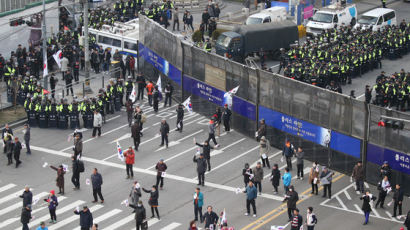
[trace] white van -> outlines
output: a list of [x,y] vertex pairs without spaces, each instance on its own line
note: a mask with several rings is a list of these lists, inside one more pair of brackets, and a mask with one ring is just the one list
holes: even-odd
[[387,25],[397,25],[397,20],[395,11],[393,9],[383,8],[377,8],[363,14],[358,21],[357,25],[355,27],[367,28],[372,27],[372,31],[376,31]]
[[352,26],[356,24],[357,13],[356,4],[347,4],[346,6],[342,6],[339,2],[325,7],[318,10],[309,20],[306,26],[306,31],[308,36],[316,35],[320,34],[325,30],[334,28],[339,26],[343,24],[347,25],[351,24]]
[[258,13],[249,16],[246,21],[245,23],[246,25],[259,24],[275,22],[278,22],[286,20],[286,9],[285,7],[281,7],[275,6],[277,7],[273,7],[266,9],[263,10]]

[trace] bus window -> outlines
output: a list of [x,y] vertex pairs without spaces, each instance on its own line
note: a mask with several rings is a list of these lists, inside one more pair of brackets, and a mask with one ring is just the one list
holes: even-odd
[[100,34],[99,39],[99,43],[108,44],[106,45],[111,45],[112,43],[112,41],[113,39],[109,37],[101,36]]
[[137,44],[135,43],[125,41],[124,44],[124,49],[132,50],[137,51]]
[[113,39],[112,42],[112,46],[118,47],[121,48],[121,40],[115,39]]

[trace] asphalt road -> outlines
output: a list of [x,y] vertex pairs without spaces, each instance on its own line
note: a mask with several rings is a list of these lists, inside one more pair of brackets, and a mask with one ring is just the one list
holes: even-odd
[[[156,173],[154,166],[162,157],[168,166],[164,189],[159,192],[159,210],[162,220],[150,219],[151,229],[186,229],[189,221],[193,219],[193,193],[197,185],[195,166],[192,159],[197,150],[193,143],[193,138],[202,142],[207,136],[207,118],[195,113],[190,116],[187,112],[184,121],[184,132],[174,132],[176,119],[175,104],[171,107],[163,108],[156,115],[144,102],[143,109],[148,116],[148,121],[144,125],[144,134],[134,167],[135,179],[126,179],[125,165],[116,157],[116,140],[119,140],[122,150],[133,144],[129,136],[130,130],[127,124],[125,111],[109,116],[102,129],[103,135],[99,138],[91,138],[91,130],[83,130],[84,142],[83,159],[86,169],[81,176],[81,191],[72,191],[71,176],[71,167],[65,177],[66,194],[59,197],[60,201],[57,210],[57,223],[48,229],[72,229],[78,227],[79,221],[73,212],[77,206],[88,205],[101,229],[135,229],[132,210],[121,203],[128,197],[133,181],[138,180],[142,187],[149,189],[155,182]],[[258,217],[245,216],[245,194],[236,192],[237,188],[243,188],[243,179],[241,172],[245,162],[254,166],[259,159],[258,146],[257,142],[235,131],[228,133],[221,131],[221,135],[217,140],[221,147],[212,152],[211,162],[212,170],[206,174],[206,184],[200,189],[204,194],[204,206],[212,205],[218,214],[225,209],[227,214],[228,223],[236,229],[269,229],[273,225],[287,225],[286,209],[283,209],[283,189],[281,185],[278,196],[273,194],[269,178],[269,170],[265,168],[265,175],[262,194],[256,201]],[[32,128],[32,155],[26,155],[23,149],[21,166],[17,169],[12,166],[6,166],[6,156],[1,154],[0,183],[0,229],[21,229],[19,220],[21,200],[18,196],[26,184],[32,187],[34,195],[44,198],[51,189],[57,189],[55,184],[56,172],[47,167],[42,167],[45,163],[56,166],[60,164],[71,165],[70,158],[72,143],[67,141],[67,137],[73,133],[69,130],[64,130]],[[336,193],[330,201],[318,196],[310,196],[310,187],[306,176],[304,181],[294,179],[292,183],[302,199],[298,205],[304,216],[308,206],[314,207],[319,219],[318,229],[357,229],[397,229],[401,226],[399,222],[387,216],[393,212],[391,207],[373,214],[370,225],[362,228],[362,216],[356,206],[361,204],[351,185],[348,176],[336,173],[332,190]],[[90,177],[93,168],[98,168],[104,179],[102,191],[105,200],[104,204],[92,204],[92,187],[86,184],[86,179]],[[159,148],[160,140],[158,135],[159,121],[163,118],[167,119],[172,131],[169,135],[170,145],[168,149]],[[40,221],[49,220],[49,215],[44,202],[40,200],[33,208],[33,217],[31,227],[37,226]],[[284,165],[280,160],[281,151],[273,148],[269,155],[271,164],[278,163],[283,173]],[[147,210],[147,217],[151,214],[147,203],[149,196],[144,193],[142,199]],[[16,135],[22,138],[23,134],[20,126],[15,129]],[[407,197],[404,206],[404,213],[409,209]],[[312,163],[305,162],[305,174]],[[370,186],[373,192],[377,191],[374,187]]]

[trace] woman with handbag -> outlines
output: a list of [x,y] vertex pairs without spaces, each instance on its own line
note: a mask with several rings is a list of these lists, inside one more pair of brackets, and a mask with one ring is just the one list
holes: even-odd
[[146,220],[146,211],[141,200],[139,200],[137,205],[129,204],[129,207],[133,208],[135,213],[136,226],[136,230],[144,230],[148,229],[148,226]]
[[155,185],[153,185],[151,190],[148,190],[144,188],[142,188],[144,192],[149,193],[150,193],[150,197],[148,202],[151,207],[151,210],[152,214],[151,218],[153,218],[155,217],[154,213],[154,209],[157,215],[159,221],[160,219],[158,208],[158,202],[159,194]]

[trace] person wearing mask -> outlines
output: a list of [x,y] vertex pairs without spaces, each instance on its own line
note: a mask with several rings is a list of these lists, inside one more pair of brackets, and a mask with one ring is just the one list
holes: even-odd
[[282,177],[284,188],[285,195],[289,190],[289,185],[290,187],[292,177],[290,171],[289,173],[289,168],[286,167],[285,170],[285,172],[283,176]]
[[31,154],[30,145],[30,128],[28,124],[26,122],[24,125],[24,131],[23,129],[24,136],[24,140],[27,151],[26,154]]
[[324,189],[323,188],[324,193],[322,197],[326,197],[328,192],[328,196],[330,200],[331,198],[331,192],[332,176],[335,174],[329,170],[328,169],[327,167],[324,167],[322,172],[320,175],[320,181],[323,185]]
[[75,209],[74,214],[79,215],[80,217],[80,224],[81,230],[88,230],[92,227],[93,223],[93,218],[92,214],[88,208],[87,206],[83,206],[83,210],[82,211],[76,210]]
[[199,219],[202,224],[203,220],[202,208],[203,204],[203,194],[204,193],[200,192],[200,188],[196,188],[195,191],[194,196],[193,194],[194,199],[193,201],[194,205],[194,209],[195,221],[198,221],[198,213],[199,215]]
[[224,107],[224,111],[222,115],[223,119],[224,126],[225,130],[225,132],[230,132],[230,122],[232,113],[230,109],[229,109],[227,104],[225,104]]
[[281,175],[280,171],[278,167],[278,164],[275,163],[272,169],[271,176],[270,181],[271,179],[272,185],[274,188],[274,194],[278,194],[278,188],[280,180]]
[[50,168],[56,171],[57,172],[56,185],[59,189],[59,193],[57,194],[64,194],[64,176],[65,172],[62,164],[58,168],[54,166],[50,165]]
[[265,136],[262,136],[260,140],[259,153],[261,161],[262,161],[263,167],[267,167],[266,166],[271,169],[268,156],[271,146],[270,148],[270,144],[269,140],[266,139]]
[[101,187],[103,183],[103,179],[100,173],[99,174],[97,168],[94,168],[93,173],[91,176],[91,179],[93,191],[93,195],[94,199],[92,202],[93,203],[97,203],[98,201],[98,200],[97,193],[101,201],[101,203],[104,203],[104,199],[101,192]]
[[20,154],[22,147],[21,142],[20,142],[18,137],[13,138],[15,139],[13,148],[13,152],[14,158],[16,162],[16,163],[15,167],[17,168],[21,163],[20,158]]
[[146,220],[146,211],[144,205],[143,207],[143,203],[140,199],[137,204],[138,205],[130,204],[129,203],[129,207],[133,208],[134,209],[136,224],[136,230],[140,230],[143,224]]
[[188,230],[197,230],[196,223],[196,222],[197,221],[194,220],[190,221],[190,222]]
[[260,162],[257,162],[257,164],[255,168],[253,169],[254,175],[254,179],[253,177],[255,187],[258,189],[259,189],[259,195],[261,195],[262,189],[262,181],[264,177],[264,172]]
[[160,219],[158,208],[159,205],[158,204],[159,192],[158,194],[157,187],[154,185],[153,185],[151,190],[150,190],[143,188],[142,188],[144,192],[149,193],[150,193],[150,197],[148,202],[151,207],[151,211],[152,215],[151,218],[153,218],[155,217],[154,212],[155,211],[157,215],[159,221]]
[[32,209],[31,208],[31,204],[28,204],[22,208],[22,211],[20,220],[22,224],[23,225],[22,230],[29,230],[28,224],[32,218],[31,213]]
[[177,110],[176,108],[177,116],[177,120],[176,124],[177,128],[176,131],[182,132],[183,128],[184,109],[184,106],[181,104],[179,104]]
[[310,185],[311,183],[312,190],[311,194],[319,195],[318,194],[318,184],[320,183],[319,174],[319,166],[318,162],[315,161],[313,164],[312,168],[310,170],[309,175],[309,179],[308,181]]
[[291,221],[292,219],[292,214],[293,212],[296,208],[297,201],[299,200],[298,194],[295,190],[294,192],[294,188],[291,184],[291,186],[289,186],[289,191],[286,193],[284,201],[288,202],[287,203],[287,208],[289,220],[287,221]]
[[216,126],[214,118],[213,118],[209,121],[208,130],[209,134],[208,136],[208,140],[207,138],[208,144],[211,139],[214,143],[215,147],[219,147],[218,143],[216,141],[215,134],[215,130]]
[[291,172],[292,168],[292,158],[294,154],[294,151],[293,146],[288,139],[283,147],[282,156],[286,158],[287,167]]
[[140,126],[140,122],[136,121],[135,121],[133,125],[131,127],[131,136],[133,139],[135,152],[136,150],[138,153],[138,148],[140,143],[141,135],[140,129],[141,130]]
[[296,153],[295,152],[295,156],[297,159],[297,179],[303,180],[304,176],[304,170],[303,172],[304,166],[304,156],[305,154],[301,147],[298,147],[298,149]]
[[391,217],[396,217],[397,209],[399,210],[399,215],[402,215],[402,205],[404,194],[401,188],[401,186],[400,184],[396,184],[396,188],[393,195],[394,206],[393,211],[393,216]]
[[141,193],[141,189],[140,184],[136,181],[134,181],[133,185],[130,192],[129,197],[132,205],[136,206],[140,200],[139,200],[142,195]]
[[157,189],[159,184],[160,186],[160,190],[164,189],[163,188],[164,183],[164,179],[167,168],[167,166],[162,158],[161,158],[157,164],[156,163],[155,169],[157,170],[156,185]]
[[299,209],[295,208],[293,211],[293,215],[290,219],[289,222],[291,222],[291,226],[290,230],[300,230],[302,225],[303,225],[303,218],[299,213]]
[[193,161],[194,162],[197,164],[198,182],[197,186],[198,185],[200,185],[204,186],[205,178],[205,174],[207,167],[206,158],[205,160],[204,155],[205,154],[201,153],[198,159],[195,154]]
[[123,154],[125,158],[126,166],[126,171],[127,175],[126,179],[133,178],[134,174],[133,173],[133,165],[135,162],[135,153],[131,146],[123,153]]
[[48,206],[50,215],[50,219],[51,219],[49,223],[55,223],[57,222],[56,217],[56,209],[58,205],[58,200],[56,196],[55,195],[55,191],[53,190],[51,190],[49,195],[48,198],[44,199],[44,201],[48,203]]
[[313,207],[308,207],[306,218],[306,220],[307,230],[314,230],[314,228],[317,223],[317,218],[314,212],[313,211]]
[[[250,167],[248,163],[245,163],[244,170],[243,168],[242,174],[244,178],[245,190],[246,190],[247,185],[248,187],[249,180],[250,182],[253,178],[253,171]],[[247,191],[243,191],[245,192]]]
[[206,160],[208,167],[208,171],[212,170],[211,169],[210,159],[211,157],[211,149],[215,149],[211,146],[210,146],[208,141],[207,140],[202,144],[200,144],[196,142],[195,143],[197,146],[202,147],[202,153],[204,156],[204,157]]
[[208,206],[207,208],[207,212],[204,215],[205,229],[217,229],[217,223],[219,218],[218,216],[213,210],[212,206]]
[[379,191],[379,196],[377,201],[375,205],[375,208],[377,208],[380,203],[380,205],[381,208],[384,208],[384,202],[388,192],[391,191],[391,186],[387,176],[385,176],[382,181],[378,183],[378,187],[377,188]]
[[256,217],[256,208],[255,201],[257,197],[257,190],[255,186],[254,186],[252,181],[249,181],[248,186],[247,185],[245,192],[246,190],[246,207],[247,211],[245,214],[245,216],[248,216],[250,213],[250,207],[252,204],[253,212],[253,217]]
[[162,119],[160,127],[161,141],[160,147],[164,146],[164,142],[165,140],[165,145],[167,149],[168,147],[168,138],[169,130],[169,126],[165,119]]
[[361,161],[358,161],[356,165],[354,166],[352,174],[352,178],[353,178],[356,184],[356,191],[359,192],[364,193],[364,169]]
[[369,191],[365,191],[367,192],[361,197],[360,196],[360,200],[363,200],[362,209],[364,213],[365,218],[365,222],[362,224],[364,225],[368,224],[370,212],[372,211],[370,203],[371,200],[375,201],[376,199]]

